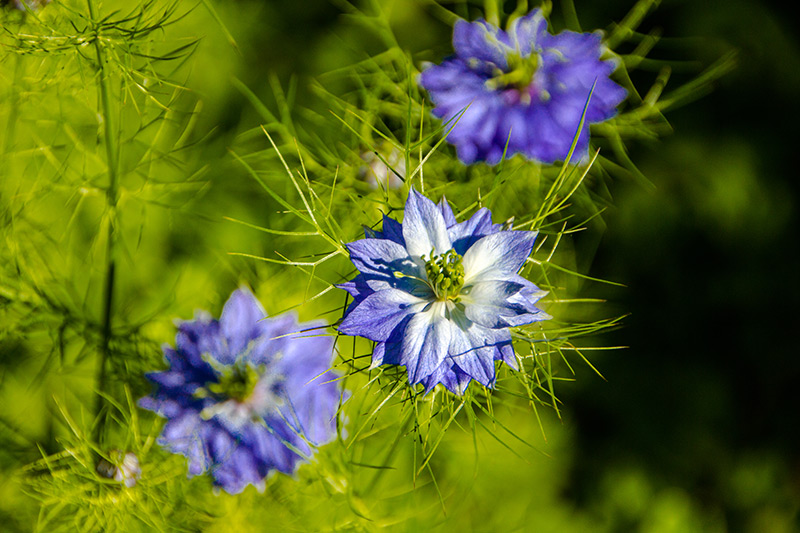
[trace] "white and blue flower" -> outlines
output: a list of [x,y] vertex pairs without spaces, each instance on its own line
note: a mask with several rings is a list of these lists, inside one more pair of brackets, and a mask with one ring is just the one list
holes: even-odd
[[500,224],[492,224],[490,210],[481,207],[469,220],[458,223],[444,198],[438,206],[411,188],[402,224],[384,215],[382,231],[370,231],[366,238],[347,244],[351,259],[360,272],[353,280],[341,285],[354,299],[338,329],[341,333],[365,337],[377,343],[372,355],[372,367],[387,364],[406,366],[410,385],[423,384],[428,392],[440,383],[454,393],[463,394],[472,379],[490,388],[495,382],[495,361],[501,361],[517,369],[510,328],[550,318],[534,304],[546,293],[518,274],[531,253],[537,233],[529,231],[505,231]]
[[433,113],[447,122],[456,119],[447,140],[456,146],[459,158],[467,164],[482,160],[494,165],[501,160],[507,145],[507,156],[520,153],[529,158],[546,163],[565,160],[579,127],[585,104],[589,101],[584,123],[577,141],[575,159],[587,157],[589,141],[589,124],[604,121],[616,115],[616,109],[628,92],[609,78],[618,63],[612,60],[600,60],[605,51],[601,32],[581,33],[566,31],[553,35],[547,31],[547,22],[539,8],[525,16],[514,20],[506,32],[482,20],[470,23],[460,19],[455,25],[453,35],[454,55],[438,65],[429,65],[420,76],[420,83],[428,91],[435,106]]
[[141,399],[139,405],[168,418],[158,442],[172,452],[182,454],[189,458],[189,476],[210,472],[215,484],[230,493],[240,493],[249,483],[261,488],[264,478],[272,471],[293,473],[299,463],[314,452],[314,447],[328,443],[336,438],[336,417],[341,395],[338,376],[329,370],[333,356],[333,339],[327,336],[296,336],[298,330],[325,327],[324,323],[299,324],[294,313],[266,319],[264,310],[249,290],[239,289],[233,293],[225,305],[220,319],[216,320],[205,314],[179,324],[175,350],[165,346],[164,351],[170,369],[145,375],[155,386],[153,393]]

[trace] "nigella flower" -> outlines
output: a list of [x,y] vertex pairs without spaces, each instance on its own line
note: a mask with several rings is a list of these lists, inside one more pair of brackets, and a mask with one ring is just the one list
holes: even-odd
[[472,378],[486,386],[493,386],[495,381],[495,361],[499,360],[517,369],[509,328],[550,318],[534,304],[545,294],[518,273],[533,249],[536,232],[503,230],[501,224],[492,224],[490,210],[481,207],[468,221],[458,223],[444,198],[438,206],[411,188],[402,224],[384,215],[382,231],[369,232],[367,238],[347,244],[353,263],[360,272],[353,280],[340,285],[355,298],[338,328],[341,333],[361,336],[377,342],[372,357],[372,365],[393,364],[406,366],[410,385],[422,383],[428,392],[440,383],[454,393],[463,394]]
[[137,456],[132,452],[123,453],[119,450],[112,450],[109,455],[109,460],[105,459],[101,459],[96,467],[96,471],[102,476],[106,478],[111,479],[123,484],[129,488],[135,486],[141,475],[141,470]]
[[385,159],[386,163],[379,158],[374,151],[365,152],[361,155],[361,159],[368,165],[361,168],[359,173],[369,185],[371,189],[383,188],[384,189],[398,189],[403,183],[401,176],[404,180],[406,174],[405,159],[400,151],[395,148],[390,148]]
[[333,441],[340,391],[336,374],[328,370],[332,361],[332,338],[325,336],[293,336],[298,330],[324,326],[320,323],[299,324],[294,313],[265,319],[265,310],[247,289],[239,289],[233,293],[225,305],[219,321],[203,315],[179,324],[175,350],[166,346],[163,351],[171,368],[146,375],[155,385],[154,393],[140,400],[140,406],[157,412],[168,419],[158,442],[172,452],[185,455],[189,460],[189,476],[210,472],[216,485],[231,493],[241,492],[248,483],[262,488],[264,477],[273,470],[288,473],[294,472],[299,462],[313,453],[313,447]]
[[535,9],[527,16],[514,20],[506,32],[482,20],[471,23],[461,20],[454,26],[453,41],[455,54],[440,65],[429,66],[421,75],[420,83],[429,93],[435,105],[434,114],[446,121],[459,117],[447,139],[456,146],[459,158],[464,162],[486,161],[491,164],[499,163],[508,141],[507,157],[519,152],[529,158],[548,163],[565,159],[578,129],[585,104],[589,98],[584,125],[580,132],[574,159],[584,158],[588,154],[589,124],[605,121],[615,115],[617,105],[626,97],[626,91],[608,78],[617,65],[614,61],[599,59],[605,51],[601,32],[583,33],[564,31],[556,35],[548,34],[546,21],[540,9]]

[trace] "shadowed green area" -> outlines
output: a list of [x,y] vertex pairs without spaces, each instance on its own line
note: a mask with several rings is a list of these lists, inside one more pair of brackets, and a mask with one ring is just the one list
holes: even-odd
[[[91,17],[85,2],[62,1],[27,14],[0,7],[0,218],[0,529],[183,531],[301,530],[500,531],[787,532],[799,529],[800,467],[795,385],[800,373],[793,340],[799,283],[795,156],[790,143],[800,81],[800,49],[788,15],[773,5],[742,3],[663,1],[630,36],[611,23],[636,19],[648,4],[554,2],[551,27],[607,30],[638,91],[617,121],[594,128],[600,156],[587,176],[506,160],[499,169],[458,164],[420,90],[410,81],[422,64],[451,54],[450,33],[454,17],[507,16],[527,2],[339,1],[275,2],[210,0],[190,5],[159,0],[141,5],[119,1],[95,2],[99,15]],[[134,405],[150,389],[143,372],[164,368],[160,345],[174,342],[174,320],[204,309],[217,316],[230,291],[243,283],[251,286],[270,315],[297,307],[303,319],[341,319],[345,296],[330,286],[353,276],[340,244],[361,237],[362,225],[378,227],[381,211],[400,219],[405,193],[384,187],[415,174],[414,183],[438,200],[444,192],[461,220],[480,204],[491,207],[496,221],[541,229],[540,244],[524,274],[550,291],[547,326],[518,332],[525,380],[503,368],[493,396],[474,386],[463,400],[439,392],[425,398],[408,392],[401,369],[368,370],[369,342],[339,338],[339,370],[356,372],[343,381],[353,394],[345,406],[341,440],[325,447],[294,476],[272,475],[262,494],[251,486],[241,495],[214,494],[206,476],[185,480],[185,459],[165,453],[155,442],[163,421]],[[134,451],[143,475],[131,490],[96,476],[97,455],[112,460],[115,450]],[[738,67],[712,84],[732,63],[719,62],[735,49]],[[99,371],[104,368],[100,416],[95,418]],[[564,270],[621,284],[595,283]],[[623,329],[606,328],[628,312]],[[604,379],[582,362],[585,353]],[[114,298],[107,308],[110,269]]]

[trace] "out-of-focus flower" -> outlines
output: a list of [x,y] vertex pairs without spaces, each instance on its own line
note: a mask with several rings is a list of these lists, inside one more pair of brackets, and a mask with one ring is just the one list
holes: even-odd
[[97,472],[102,476],[116,481],[122,483],[129,488],[135,486],[141,475],[141,470],[137,456],[132,452],[124,453],[118,450],[112,450],[109,456],[109,460],[101,458],[96,467]]
[[249,483],[261,488],[266,476],[273,470],[292,474],[300,461],[314,453],[314,447],[330,442],[336,437],[336,417],[341,394],[336,374],[329,370],[333,356],[333,339],[327,336],[298,336],[297,331],[325,327],[321,322],[298,324],[296,314],[284,314],[270,319],[249,290],[239,289],[233,293],[225,305],[219,321],[203,313],[192,321],[180,322],[175,349],[164,347],[164,354],[171,368],[146,375],[155,385],[154,393],[140,400],[140,406],[157,412],[168,419],[158,442],[172,452],[185,455],[189,460],[189,476],[210,472],[216,485],[231,493],[240,493]]
[[454,393],[463,394],[472,378],[486,386],[493,386],[495,381],[495,361],[500,360],[517,369],[509,328],[550,318],[534,304],[546,293],[518,274],[532,250],[537,232],[503,230],[501,224],[492,224],[490,210],[481,207],[468,221],[458,223],[444,198],[438,206],[411,188],[402,224],[384,215],[382,232],[370,231],[367,238],[347,244],[353,263],[360,272],[353,280],[340,286],[355,298],[338,328],[341,333],[361,336],[377,342],[372,357],[372,365],[393,364],[406,366],[410,385],[422,383],[428,392],[440,383]]
[[365,152],[360,156],[368,165],[360,169],[360,173],[364,180],[369,184],[372,189],[376,189],[379,187],[387,189],[396,189],[402,186],[403,182],[401,178],[405,178],[406,170],[405,163],[405,159],[400,151],[395,148],[390,148],[384,156],[386,163],[379,158],[374,151]]
[[18,10],[25,11],[27,6],[28,9],[32,9],[34,10],[42,7],[47,4],[49,4],[51,0],[4,0],[0,1],[0,5],[12,5],[18,9]]
[[446,121],[457,120],[447,140],[456,146],[459,158],[466,163],[485,161],[491,164],[499,163],[508,142],[507,157],[519,152],[529,158],[548,163],[566,159],[588,99],[585,121],[576,146],[575,159],[586,157],[589,143],[588,124],[605,121],[615,115],[617,106],[626,97],[627,91],[608,78],[617,66],[614,60],[600,60],[605,51],[601,32],[583,33],[564,31],[556,35],[548,33],[546,20],[538,8],[524,17],[515,19],[506,32],[482,20],[471,23],[461,20],[454,26],[453,43],[455,54],[440,65],[429,65],[420,76],[420,83],[429,93],[435,105],[434,114]]

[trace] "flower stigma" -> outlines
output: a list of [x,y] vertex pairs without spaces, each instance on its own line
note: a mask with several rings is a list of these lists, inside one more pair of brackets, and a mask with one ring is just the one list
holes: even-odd
[[445,253],[437,256],[431,251],[429,261],[422,255],[422,259],[426,261],[425,268],[429,285],[435,294],[438,300],[443,301],[450,299],[458,301],[457,297],[464,283],[464,267],[462,261],[462,256],[457,253],[453,248]]
[[209,383],[206,388],[209,392],[222,397],[233,399],[237,401],[242,402],[251,396],[265,368],[256,369],[250,362],[244,362],[240,360],[235,364],[224,369],[219,377],[219,381],[215,383]]
[[490,90],[504,89],[514,89],[519,92],[521,100],[527,100],[524,102],[530,104],[530,99],[529,88],[533,82],[534,77],[538,67],[538,54],[533,53],[528,56],[524,57],[518,53],[508,53],[506,57],[508,67],[506,71],[496,69],[494,77],[490,78],[485,83]]
[[200,414],[202,418],[207,420],[216,416],[221,416],[236,424],[240,425],[249,422],[257,422],[270,413],[276,411],[283,403],[277,390],[284,377],[269,371],[265,365],[254,366],[251,362],[240,359],[231,366],[217,365],[218,381],[207,383],[205,387],[197,388],[193,394],[195,398],[215,398],[216,402],[205,407]]

